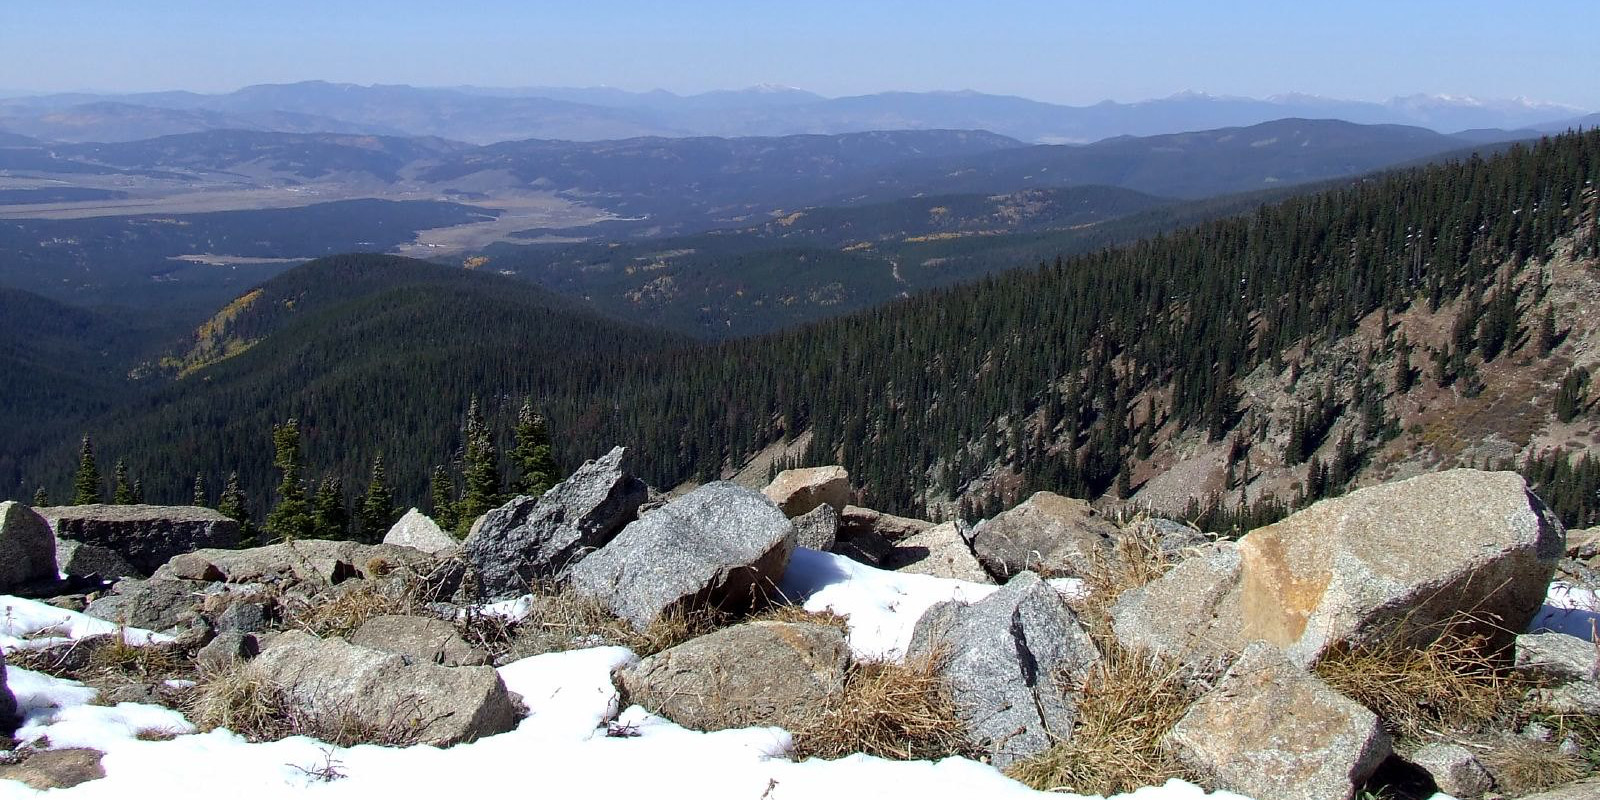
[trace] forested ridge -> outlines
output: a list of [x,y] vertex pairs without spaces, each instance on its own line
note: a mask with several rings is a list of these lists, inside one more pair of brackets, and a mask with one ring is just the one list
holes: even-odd
[[[401,503],[427,506],[427,475],[462,447],[462,416],[474,394],[503,447],[525,395],[548,416],[559,463],[567,469],[620,443],[631,447],[635,470],[657,487],[718,477],[764,446],[808,430],[814,435],[804,462],[842,462],[877,507],[911,514],[971,493],[976,484],[1009,486],[1003,504],[1036,487],[1084,497],[1131,489],[1125,476],[1158,431],[1198,429],[1215,439],[1238,434],[1239,380],[1294,345],[1340,338],[1369,313],[1476,298],[1471,327],[1441,362],[1462,373],[1495,356],[1481,343],[1520,325],[1515,295],[1527,282],[1507,282],[1504,266],[1538,262],[1561,240],[1575,240],[1581,255],[1597,255],[1594,182],[1600,167],[1600,133],[1588,132],[1512,148],[1500,154],[1390,174],[1114,249],[1066,258],[761,338],[701,346],[564,308],[561,300],[496,276],[472,276],[470,287],[454,283],[461,272],[417,265],[444,276],[364,293],[296,317],[241,354],[196,372],[159,395],[92,424],[104,459],[125,457],[154,500],[185,500],[197,470],[214,482],[236,469],[257,508],[271,496],[271,425],[299,418],[310,475],[334,474],[359,487],[375,453],[384,453]],[[22,466],[18,492],[65,486],[73,455],[64,446]],[[382,266],[388,256],[325,260],[285,275],[315,291],[332,263]]]

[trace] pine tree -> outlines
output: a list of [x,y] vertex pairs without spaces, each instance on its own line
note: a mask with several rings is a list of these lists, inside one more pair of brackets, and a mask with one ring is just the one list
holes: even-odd
[[369,485],[359,511],[361,534],[364,540],[374,542],[381,540],[396,520],[394,495],[392,488],[389,484],[381,453],[374,458]]
[[81,442],[79,465],[75,476],[73,505],[97,504],[102,501],[101,479],[97,467],[91,439],[86,433]]
[[313,501],[315,538],[326,539],[347,539],[350,532],[350,515],[346,506],[342,480],[335,476],[330,476],[321,481],[317,486]]
[[455,488],[446,469],[441,465],[436,465],[433,469],[430,481],[430,489],[432,508],[432,518],[442,529],[451,530],[456,526],[457,520],[454,500]]
[[1395,371],[1393,380],[1396,393],[1403,395],[1408,393],[1414,385],[1416,374],[1410,360],[1411,352],[1411,345],[1402,337],[1397,348],[1395,358]]
[[246,498],[240,486],[238,472],[231,472],[221,495],[216,510],[223,515],[243,524],[248,523],[248,513],[246,509]]
[[[535,411],[530,400],[525,402],[518,414],[518,422],[515,431],[515,444],[510,456],[516,479],[515,490],[521,494],[538,498],[558,481],[558,469],[554,460],[546,419]],[[769,473],[774,473],[775,463],[769,463]]]
[[37,489],[32,498],[32,507],[37,508],[50,506],[48,493],[45,488],[41,486]]
[[314,522],[301,474],[304,467],[301,452],[301,439],[297,420],[292,419],[273,428],[274,466],[282,473],[278,489],[278,502],[268,515],[265,525],[266,532],[275,540],[286,541],[307,538],[314,534]]
[[463,428],[464,444],[463,471],[463,495],[458,505],[457,531],[461,534],[480,516],[499,504],[500,482],[497,450],[494,445],[492,433],[484,420],[476,397],[472,396]]
[[200,507],[208,507],[209,503],[208,496],[203,475],[197,472],[194,479],[191,502],[193,506]]
[[113,481],[113,504],[120,505],[129,505],[135,502],[133,489],[128,480],[128,471],[124,460],[118,459],[115,463]]
[[130,490],[130,504],[145,504],[145,499],[144,492],[142,484],[142,480],[135,479]]
[[1541,318],[1536,338],[1536,344],[1540,357],[1548,357],[1556,345],[1558,336],[1553,309],[1553,304],[1548,304]]

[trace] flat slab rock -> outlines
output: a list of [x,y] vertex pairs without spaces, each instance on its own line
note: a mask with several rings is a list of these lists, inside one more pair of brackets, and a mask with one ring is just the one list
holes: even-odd
[[618,673],[618,681],[628,699],[693,730],[773,725],[792,729],[810,720],[842,692],[851,654],[843,632],[837,627],[809,623],[755,622],[729,627],[646,658]]
[[240,543],[241,529],[239,523],[212,509],[188,506],[121,505],[94,504],[40,508],[36,511],[49,522],[56,536],[91,545],[101,546],[114,550],[144,574],[151,574],[174,556],[203,548],[233,548]]
[[1261,642],[1251,644],[1212,690],[1201,697],[1168,735],[1167,742],[1189,765],[1216,777],[1219,786],[1262,800],[1342,800],[1350,797],[1391,753],[1391,741],[1372,712],[1337,692],[1295,664],[1279,649]]
[[901,540],[882,557],[881,564],[882,568],[894,571],[988,584],[995,582],[976,557],[969,542],[970,530],[963,522],[951,521],[930,527]]
[[12,765],[0,765],[0,780],[18,781],[36,790],[66,789],[106,777],[106,773],[102,765],[103,752],[89,748],[63,748],[35,752],[20,763]]
[[1176,663],[1198,667],[1226,662],[1245,647],[1242,631],[1243,621],[1239,603],[1241,559],[1234,544],[1225,542],[1210,546],[1209,550],[1182,561],[1155,581],[1123,592],[1110,608],[1113,630],[1120,643],[1132,650],[1144,651]]
[[313,540],[309,539],[243,550],[205,549],[177,556],[154,572],[152,579],[180,579],[234,583],[279,583],[289,580],[325,585],[337,584],[352,578],[377,578],[403,567],[426,575],[438,562],[435,557],[413,548],[390,545],[371,545],[339,540]]
[[444,620],[413,616],[385,615],[372,618],[366,622],[349,637],[350,644],[401,655],[411,663],[430,663],[450,667],[491,665],[492,659],[488,653],[472,646],[462,639],[454,626]]
[[725,480],[703,486],[630,523],[606,546],[582,560],[569,573],[570,584],[577,592],[596,598],[637,629],[644,630],[663,615],[680,608],[709,607],[738,613],[772,600],[795,546],[796,532],[794,524],[762,494]]

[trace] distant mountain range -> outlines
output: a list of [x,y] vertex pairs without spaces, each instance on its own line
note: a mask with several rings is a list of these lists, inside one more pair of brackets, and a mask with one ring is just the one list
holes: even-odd
[[893,92],[832,98],[797,89],[766,86],[682,96],[663,91],[631,92],[608,88],[422,88],[400,85],[362,85],[314,82],[249,86],[231,93],[211,95],[180,91],[119,95],[72,93],[0,99],[0,131],[60,142],[115,142],[218,129],[432,136],[480,144],[533,138],[587,141],[648,136],[777,136],[801,133],[827,134],[900,129],[986,130],[1030,143],[1084,143],[1122,135],[1143,136],[1255,124],[1288,117],[1336,119],[1365,124],[1405,124],[1446,132],[1494,130],[1558,131],[1595,117],[1582,109],[1527,100],[1482,100],[1465,97],[1414,95],[1381,102],[1347,101],[1295,93],[1259,99],[1188,93],[1130,103],[1107,101],[1087,106],[1069,106],[977,92]]

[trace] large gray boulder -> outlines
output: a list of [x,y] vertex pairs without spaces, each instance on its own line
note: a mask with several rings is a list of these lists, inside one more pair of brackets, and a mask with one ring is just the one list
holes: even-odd
[[1148,652],[1170,662],[1200,667],[1222,663],[1244,648],[1240,603],[1240,555],[1232,543],[1218,543],[1211,550],[1182,561],[1151,583],[1125,591],[1109,608],[1113,630],[1119,642],[1126,648]]
[[991,763],[999,769],[1046,750],[1056,741],[1070,736],[1077,717],[1077,687],[1101,658],[1101,653],[1057,591],[1032,572],[1023,572],[983,601],[970,605],[947,601],[931,607],[915,625],[907,659],[932,659],[949,685],[968,742],[987,753]]
[[569,572],[570,585],[579,592],[600,599],[612,612],[642,631],[663,615],[676,609],[714,608],[729,611],[743,611],[777,598],[777,588],[795,545],[796,530],[792,522],[761,494],[728,481],[705,485],[632,522],[605,547],[582,560]]
[[81,543],[66,539],[58,539],[56,543],[56,560],[60,573],[75,578],[97,578],[107,580],[115,580],[128,577],[139,578],[146,574],[131,564],[116,551],[106,547]]
[[810,511],[793,519],[797,532],[797,546],[813,550],[826,552],[832,550],[837,542],[840,522],[840,513],[834,506],[824,503]]
[[400,655],[356,646],[339,639],[321,639],[293,630],[273,638],[260,655],[243,667],[248,673],[281,688],[298,711],[329,725],[354,725],[423,744],[443,747],[509,731],[518,722],[517,706],[495,669],[488,667],[445,667],[430,663],[409,663]]
[[1535,682],[1538,701],[1548,710],[1559,714],[1588,715],[1600,714],[1600,645],[1561,633],[1522,634],[1515,639],[1515,669]]
[[965,523],[953,521],[931,527],[900,540],[881,560],[882,569],[988,584],[994,582],[972,551],[968,538],[969,530]]
[[397,521],[389,530],[382,541],[383,544],[409,547],[435,555],[460,548],[461,542],[448,534],[431,518],[421,513],[419,509],[413,507]]
[[54,582],[58,579],[55,537],[46,519],[25,505],[11,501],[0,503],[0,593],[10,593],[27,587]]
[[239,545],[241,534],[239,523],[212,509],[188,506],[120,505],[94,504],[42,508],[37,510],[49,523],[57,537],[108,548],[118,553],[143,574],[151,574],[174,556],[205,548],[231,548]]
[[588,554],[606,544],[636,516],[649,491],[643,482],[621,470],[625,449],[618,446],[600,459],[588,462],[540,498],[520,497],[489,513],[465,542],[465,558],[476,568],[483,594],[491,600],[520,596],[547,580],[559,578]]
[[980,524],[973,532],[973,548],[980,562],[997,580],[1004,581],[1025,570],[1039,572],[1049,577],[1089,575],[1109,555],[1119,530],[1114,523],[1098,515],[1087,502],[1040,491],[1023,503]]
[[349,637],[350,644],[401,655],[410,663],[431,663],[449,667],[491,665],[492,659],[488,653],[472,646],[463,640],[454,626],[440,619],[413,616],[383,615],[368,620]]
[[1166,742],[1180,758],[1203,773],[1216,776],[1218,786],[1262,800],[1344,800],[1350,797],[1391,753],[1391,743],[1374,714],[1299,667],[1277,648],[1259,642],[1251,644],[1215,687],[1200,698],[1167,736]]
[[790,518],[798,517],[825,503],[841,510],[849,503],[851,496],[848,472],[842,466],[827,466],[823,467],[785,470],[779,474],[762,492]]
[[830,701],[842,693],[851,654],[842,629],[832,626],[805,623],[753,622],[727,628],[653,655],[619,672],[617,678],[629,703],[637,703],[690,729],[710,730],[771,724],[793,730],[816,718]]
[[3,651],[0,651],[0,737],[7,737],[19,727],[21,721],[18,714],[18,704],[6,681],[6,664]]
[[1342,497],[1322,501],[1279,522],[1248,534],[1240,541],[1243,632],[1246,639],[1261,639],[1283,648],[1295,663],[1308,667],[1335,649],[1399,641],[1422,646],[1441,635],[1446,621],[1463,624],[1463,612],[1482,623],[1462,626],[1463,633],[1483,633],[1496,646],[1510,646],[1515,631],[1524,630],[1542,603],[1564,546],[1563,526],[1515,473],[1458,469],[1362,489]]

